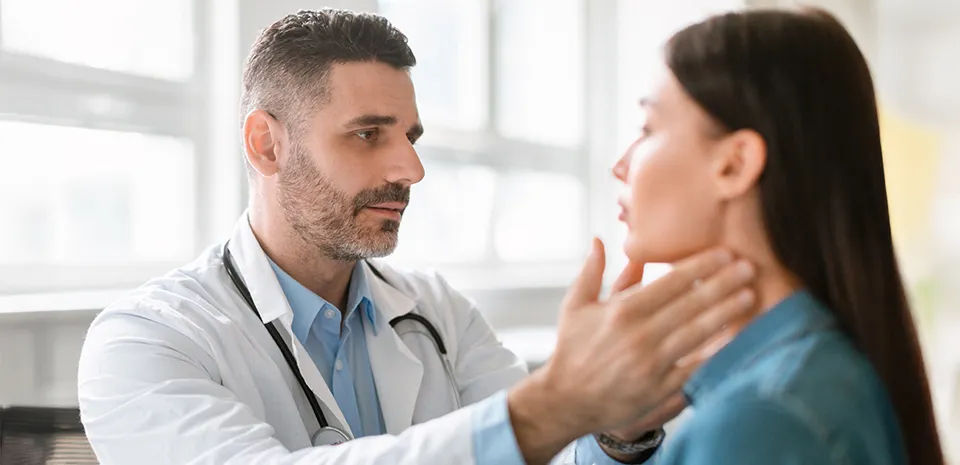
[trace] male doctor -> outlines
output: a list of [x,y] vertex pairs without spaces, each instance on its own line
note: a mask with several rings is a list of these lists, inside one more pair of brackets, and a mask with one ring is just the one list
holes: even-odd
[[[195,261],[150,282],[100,313],[87,334],[79,366],[79,406],[88,439],[103,464],[247,463],[252,464],[439,464],[642,463],[662,441],[661,424],[680,410],[679,387],[702,358],[699,350],[729,323],[751,311],[749,301],[733,297],[751,280],[752,269],[719,250],[694,257],[651,285],[639,288],[637,267],[628,267],[610,299],[599,300],[604,253],[598,242],[563,303],[556,352],[546,366],[529,377],[522,362],[500,344],[476,308],[438,276],[398,271],[372,259],[392,252],[411,187],[425,175],[414,146],[422,131],[409,70],[416,62],[404,36],[382,17],[323,9],[289,15],[263,31],[249,55],[243,78],[243,138],[250,185],[250,205],[227,242],[210,248]],[[403,315],[417,315],[434,329],[410,320],[394,327],[390,322]],[[316,432],[342,432],[345,439]]]

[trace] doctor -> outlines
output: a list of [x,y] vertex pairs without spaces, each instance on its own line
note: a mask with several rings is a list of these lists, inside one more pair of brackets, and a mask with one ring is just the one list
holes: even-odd
[[683,406],[676,392],[702,358],[698,350],[726,325],[751,312],[751,268],[721,251],[695,256],[655,283],[639,289],[637,267],[629,267],[611,299],[599,300],[604,251],[598,242],[563,304],[555,356],[531,377],[516,356],[501,346],[477,309],[437,275],[401,272],[371,258],[391,253],[412,186],[425,175],[413,145],[422,133],[409,72],[415,61],[403,35],[381,17],[329,10],[291,14],[264,30],[251,51],[243,75],[243,138],[250,185],[249,207],[226,242],[212,247],[193,262],[149,282],[100,313],[88,331],[79,366],[79,403],[86,434],[103,464],[249,463],[254,464],[449,464],[638,463],[650,456],[662,439],[661,424]]

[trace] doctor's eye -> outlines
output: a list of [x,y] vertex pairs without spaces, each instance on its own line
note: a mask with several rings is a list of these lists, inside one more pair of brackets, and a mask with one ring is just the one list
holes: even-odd
[[369,129],[365,130],[356,131],[354,134],[364,141],[371,142],[376,141],[378,136],[378,130],[374,129]]

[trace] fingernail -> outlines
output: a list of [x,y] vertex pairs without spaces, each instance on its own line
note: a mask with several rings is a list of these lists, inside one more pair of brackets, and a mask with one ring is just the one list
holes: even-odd
[[742,260],[737,263],[737,271],[740,276],[744,278],[753,278],[755,270],[753,265],[745,260]]

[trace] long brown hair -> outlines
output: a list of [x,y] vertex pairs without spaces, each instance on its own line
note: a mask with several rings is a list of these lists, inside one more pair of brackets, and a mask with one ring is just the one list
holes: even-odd
[[767,145],[767,162],[758,184],[763,217],[769,239],[781,263],[800,278],[809,291],[833,310],[845,332],[868,358],[889,391],[904,437],[909,463],[916,465],[943,465],[943,461],[922,354],[894,250],[888,210],[875,91],[868,66],[858,46],[838,20],[822,10],[808,9],[800,11],[754,10],[718,15],[677,32],[665,46],[665,62],[687,93],[727,131],[750,129],[759,133]]

